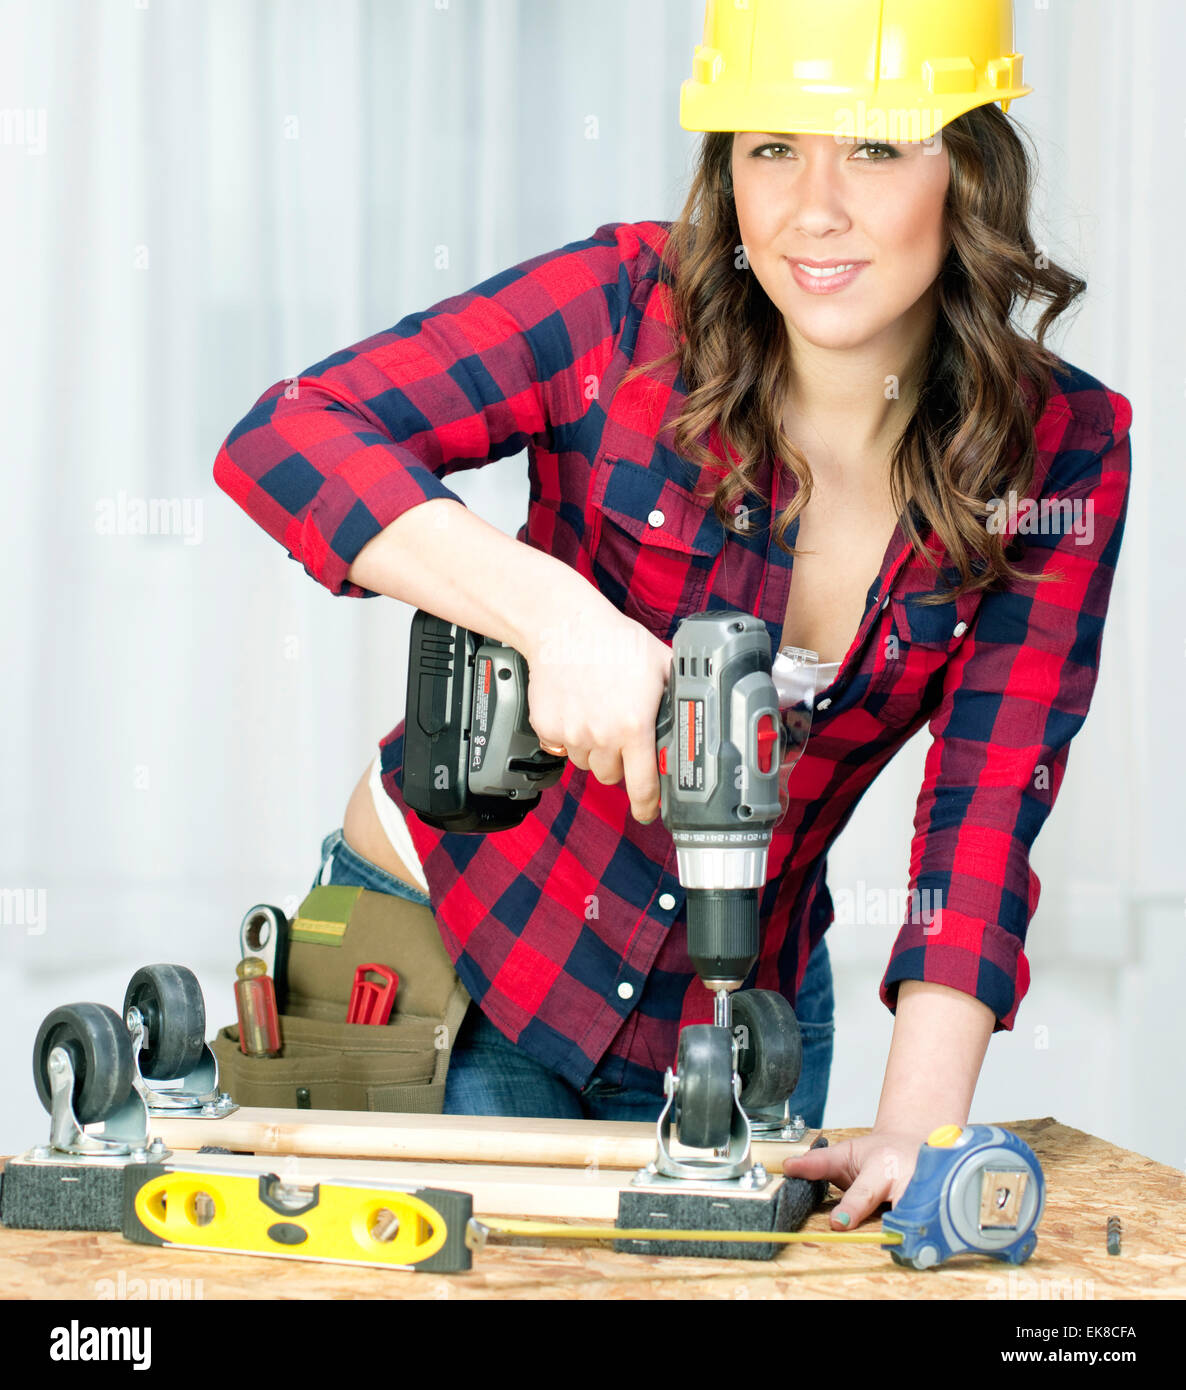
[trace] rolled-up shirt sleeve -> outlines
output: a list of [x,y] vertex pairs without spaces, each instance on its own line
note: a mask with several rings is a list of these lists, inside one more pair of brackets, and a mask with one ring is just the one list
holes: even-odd
[[1023,581],[984,595],[971,629],[947,666],[941,699],[928,724],[932,737],[916,811],[910,861],[909,908],[881,984],[881,1000],[893,1011],[902,980],[938,982],[979,998],[996,1016],[995,1030],[1011,1029],[1031,975],[1023,946],[1041,888],[1030,863],[1030,848],[1058,796],[1071,741],[1085,719],[1097,677],[1103,629],[1129,499],[1131,406],[1123,396],[1109,391],[1113,420],[1095,425],[1068,418],[1063,443],[1041,495],[1061,503],[1046,513],[1059,521],[1032,535],[1016,525],[1025,553],[1013,563],[1028,574],[1059,576],[1044,582]]
[[441,480],[446,474],[519,453],[532,439],[546,440],[553,426],[577,420],[590,405],[581,383],[602,375],[631,294],[630,267],[640,248],[631,224],[609,223],[587,239],[530,259],[342,351],[269,388],[224,440],[214,464],[215,482],[330,592],[362,598],[373,594],[347,579],[348,569],[365,544],[408,509],[433,498],[460,500]]

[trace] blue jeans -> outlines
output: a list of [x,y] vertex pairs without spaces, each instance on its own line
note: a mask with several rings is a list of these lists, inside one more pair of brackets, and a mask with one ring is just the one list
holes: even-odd
[[[471,1004],[454,1043],[446,1084],[444,1113],[478,1115],[533,1116],[582,1119],[654,1121],[662,1110],[663,1094],[609,1083],[596,1072],[585,1086],[579,1089],[508,1040],[476,1005]],[[803,1063],[799,1082],[791,1098],[791,1113],[801,1113],[810,1128],[822,1127],[833,1051],[833,993],[830,959],[823,939],[812,952],[795,1008],[803,1040]],[[324,838],[322,845],[322,867],[313,883],[344,884],[392,894],[428,907],[430,898],[357,853],[345,842],[340,828]]]

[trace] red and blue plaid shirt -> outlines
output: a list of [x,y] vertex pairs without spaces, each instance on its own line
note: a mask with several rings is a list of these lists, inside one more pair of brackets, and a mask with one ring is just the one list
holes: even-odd
[[[309,368],[295,393],[272,385],[226,439],[213,469],[217,484],[333,594],[372,596],[345,576],[361,547],[407,509],[430,498],[453,498],[444,477],[528,450],[531,503],[519,538],[573,566],[628,616],[669,642],[682,615],[732,607],[761,616],[778,651],[791,578],[791,560],[771,539],[769,520],[789,499],[790,475],[769,467],[761,480],[772,500],[747,496],[748,530],[731,535],[718,522],[695,467],[657,441],[686,398],[674,361],[613,392],[627,367],[658,358],[670,347],[671,299],[659,262],[669,222],[608,223],[588,238],[523,262]],[[795,998],[811,951],[833,919],[824,858],[866,788],[904,741],[929,719],[932,739],[916,811],[906,911],[879,992],[892,1011],[900,980],[931,980],[978,997],[1008,1030],[1030,980],[1023,946],[1040,888],[1028,855],[1061,784],[1069,744],[1088,712],[1128,497],[1130,402],[1085,373],[1063,363],[1036,432],[1038,458],[1032,498],[1074,506],[1091,524],[1033,527],[1025,505],[999,514],[1023,547],[1019,568],[1062,578],[927,606],[917,601],[936,581],[899,526],[867,598],[866,613],[834,683],[819,699],[808,746],[790,778],[790,809],[776,830],[760,906],[761,954],[748,983]],[[572,765],[520,827],[484,837],[438,832],[407,811],[399,793],[403,723],[381,741],[383,787],[406,816],[445,945],[472,997],[505,1035],[579,1087],[597,1070],[607,1081],[659,1091],[682,1024],[711,1018],[711,999],[688,962],[674,846],[660,819],[645,827],[632,819],[623,785],[606,786]],[[922,533],[945,573],[955,572],[933,532]],[[704,441],[723,460],[715,428]]]

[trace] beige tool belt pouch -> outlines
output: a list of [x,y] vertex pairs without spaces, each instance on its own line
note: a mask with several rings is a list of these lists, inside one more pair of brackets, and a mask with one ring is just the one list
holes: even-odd
[[[397,896],[351,886],[318,885],[307,894],[290,929],[286,998],[280,1020],[282,1051],[274,1058],[247,1057],[240,1051],[238,1023],[222,1028],[212,1043],[219,1064],[221,1084],[238,1104],[252,1106],[441,1113],[451,1049],[470,1000],[445,950],[431,908]],[[348,1024],[345,1020],[357,966],[370,963],[386,964],[400,976],[390,1021],[384,1025]]]

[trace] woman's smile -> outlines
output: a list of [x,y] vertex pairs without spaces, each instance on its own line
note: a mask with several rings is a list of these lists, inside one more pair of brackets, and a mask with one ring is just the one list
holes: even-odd
[[854,282],[869,262],[863,261],[820,263],[805,261],[795,261],[785,257],[796,284],[807,293],[821,295],[837,293]]

